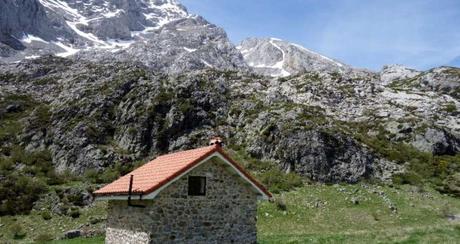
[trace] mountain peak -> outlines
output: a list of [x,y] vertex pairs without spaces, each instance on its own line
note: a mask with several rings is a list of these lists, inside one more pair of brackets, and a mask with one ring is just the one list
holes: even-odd
[[403,65],[397,64],[394,64],[390,65],[385,65],[380,73],[380,79],[383,85],[385,85],[389,84],[393,81],[397,80],[408,79],[416,77],[417,75],[421,74],[421,72],[414,69],[409,68]]
[[184,6],[175,0],[30,0],[26,1],[0,1],[0,50],[1,62],[15,62],[25,59],[31,59],[50,54],[62,57],[78,56],[78,58],[94,60],[105,60],[138,61],[158,71],[175,72],[212,67],[218,69],[246,68],[246,66],[240,54],[230,42],[224,30],[208,22],[202,17],[189,14]]
[[272,37],[270,38],[249,38],[243,41],[238,47],[248,65],[253,68],[256,72],[264,75],[268,75],[276,77],[284,77],[307,71],[343,71],[350,68],[347,65],[312,51],[300,45],[281,40],[277,38]]

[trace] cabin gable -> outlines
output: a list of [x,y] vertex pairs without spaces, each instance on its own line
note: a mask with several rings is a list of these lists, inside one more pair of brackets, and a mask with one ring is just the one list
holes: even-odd
[[[193,243],[207,243],[211,242],[222,243],[256,243],[256,238],[257,197],[260,195],[248,181],[243,178],[218,156],[214,156],[209,159],[179,178],[163,189],[151,200],[134,201],[138,204],[146,208],[127,207],[127,201],[109,200],[109,210],[107,228],[107,243],[157,243],[164,242]],[[206,186],[204,195],[190,194],[189,184],[191,177],[204,177]],[[196,178],[192,180],[196,184]]]

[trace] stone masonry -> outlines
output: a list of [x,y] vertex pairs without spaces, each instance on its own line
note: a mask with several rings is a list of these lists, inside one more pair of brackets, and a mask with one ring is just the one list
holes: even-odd
[[[152,200],[135,201],[135,204],[143,204],[146,208],[129,207],[126,200],[122,201],[109,201],[106,242],[110,244],[165,243],[256,243],[257,239],[256,221],[257,211],[257,195],[247,183],[216,157],[204,163],[173,183],[161,192]],[[206,187],[206,196],[188,196],[188,176],[205,176],[207,180]]]

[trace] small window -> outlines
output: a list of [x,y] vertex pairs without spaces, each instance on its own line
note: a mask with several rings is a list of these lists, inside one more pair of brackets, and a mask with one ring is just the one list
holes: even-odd
[[188,182],[188,195],[193,196],[205,196],[206,194],[206,177],[190,176],[189,175]]

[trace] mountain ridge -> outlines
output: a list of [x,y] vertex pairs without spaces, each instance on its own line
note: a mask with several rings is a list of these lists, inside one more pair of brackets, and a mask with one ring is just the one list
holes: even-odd
[[[14,2],[0,2],[0,13],[5,19],[0,29],[0,33],[4,33],[0,39],[0,53],[4,62],[16,62],[22,60],[50,54],[62,57],[73,57],[92,60],[118,58],[122,60],[136,60],[158,71],[177,73],[188,70],[208,68],[231,69],[245,69],[246,66],[240,54],[230,42],[225,32],[220,28],[208,22],[202,17],[189,14],[186,8],[178,2],[173,0],[106,0],[102,1],[88,0],[83,1],[69,0],[32,0],[28,1],[14,0]],[[16,21],[8,21],[15,16],[15,12],[11,13],[6,12],[11,8],[17,11],[22,9],[23,14],[16,18],[27,21],[26,25],[15,25]],[[173,39],[183,41],[176,44]],[[33,27],[37,25],[44,28]]]
[[[247,39],[237,48],[229,40],[224,30],[199,16],[190,14],[175,1],[117,0],[108,1],[44,0],[3,2],[0,6],[30,6],[33,13],[23,11],[44,23],[57,23],[51,27],[70,35],[68,41],[53,29],[48,36],[39,36],[41,31],[38,27],[16,40],[26,49],[1,46],[3,55],[13,55],[2,59],[6,64],[0,64],[0,118],[9,126],[0,135],[6,146],[4,157],[8,158],[11,145],[26,151],[47,150],[56,170],[63,172],[83,173],[89,169],[101,171],[120,161],[133,161],[171,151],[197,146],[212,134],[221,134],[249,153],[251,157],[271,162],[288,172],[296,172],[303,176],[322,182],[355,182],[373,177],[385,181],[404,171],[415,160],[409,159],[408,153],[422,163],[426,154],[437,156],[453,156],[460,151],[460,121],[458,117],[460,93],[460,69],[443,67],[421,72],[398,65],[385,66],[380,73],[357,69],[297,45],[277,39]],[[11,38],[24,32],[23,26],[3,23]],[[105,28],[108,20],[118,23],[115,29]],[[110,44],[114,37],[118,38],[118,46]],[[37,118],[44,126],[33,126]],[[124,37],[138,40],[131,43]],[[3,39],[9,36],[2,30]],[[48,56],[55,53],[64,57]],[[8,19],[15,16],[0,15]]]

